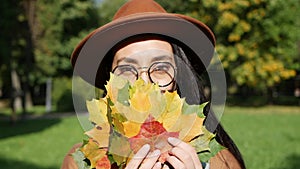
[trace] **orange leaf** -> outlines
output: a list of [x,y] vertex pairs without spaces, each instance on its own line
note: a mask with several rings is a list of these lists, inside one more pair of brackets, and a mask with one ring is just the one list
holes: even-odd
[[96,169],[110,169],[111,167],[110,161],[109,160],[106,154],[105,156],[98,160],[97,159]]

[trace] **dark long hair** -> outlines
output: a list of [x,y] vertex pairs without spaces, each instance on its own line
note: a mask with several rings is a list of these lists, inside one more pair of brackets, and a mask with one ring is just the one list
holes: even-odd
[[[178,86],[177,87],[178,92],[181,96],[186,98],[186,100],[192,104],[196,104],[203,103],[209,101],[209,97],[204,91],[204,86],[209,86],[209,83],[207,81],[207,74],[206,70],[201,62],[197,61],[192,57],[196,55],[192,51],[188,49],[184,50],[176,44],[171,43],[175,57],[176,65],[178,70],[177,75],[176,81]],[[216,133],[216,139],[219,143],[225,147],[232,153],[239,163],[242,169],[246,168],[244,161],[240,152],[238,148],[219,122],[214,113],[209,106],[205,107],[204,113],[207,118],[210,112],[210,118],[204,121],[206,128],[211,132]],[[187,88],[191,91],[185,91],[186,93],[181,92],[181,86],[184,86],[177,83],[184,83],[184,85],[189,85]],[[187,83],[187,78],[195,78],[196,83]]]

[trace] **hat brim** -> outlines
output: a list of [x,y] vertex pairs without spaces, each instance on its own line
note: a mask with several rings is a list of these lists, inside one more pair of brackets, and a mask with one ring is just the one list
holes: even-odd
[[96,80],[99,75],[98,69],[102,61],[108,52],[117,44],[123,40],[133,36],[145,34],[152,34],[161,35],[172,38],[179,41],[187,46],[198,56],[205,68],[209,65],[214,52],[214,48],[215,42],[213,34],[205,24],[195,19],[183,15],[164,13],[141,13],[117,19],[95,30],[82,40],[78,46],[75,49],[72,55],[71,60],[75,73],[80,76],[86,81],[95,86],[97,86]]

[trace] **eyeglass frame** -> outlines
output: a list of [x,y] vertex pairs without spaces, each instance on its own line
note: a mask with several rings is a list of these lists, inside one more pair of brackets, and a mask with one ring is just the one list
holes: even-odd
[[[168,83],[164,85],[160,85],[158,84],[159,87],[166,87],[173,83],[175,81],[177,72],[177,67],[172,64],[173,63],[167,62],[153,62],[150,66],[146,67],[137,67],[137,68],[132,65],[128,64],[121,65],[117,65],[112,71],[113,74],[114,72],[117,68],[122,67],[128,66],[132,68],[133,68],[133,69],[136,73],[136,80],[138,79],[141,74],[141,73],[146,72],[150,81],[152,82],[150,83],[154,83],[154,82],[151,77],[150,69],[151,69],[153,65],[161,63],[169,64],[173,69],[174,71],[174,76],[173,76],[171,81]],[[143,71],[138,71],[138,70],[142,70]],[[145,70],[146,68],[147,70],[147,71]]]

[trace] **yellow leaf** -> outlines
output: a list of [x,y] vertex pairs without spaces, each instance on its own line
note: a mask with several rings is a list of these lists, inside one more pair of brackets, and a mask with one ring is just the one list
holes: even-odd
[[151,106],[150,101],[148,95],[148,93],[144,93],[144,92],[138,90],[138,92],[134,93],[131,99],[129,100],[131,100],[130,104],[131,102],[131,107],[137,111],[142,112],[146,112],[150,110]]
[[123,123],[124,131],[126,137],[132,137],[138,134],[140,130],[141,124],[142,123],[138,123],[130,121],[127,121]]
[[124,116],[128,121],[131,121],[139,123],[143,123],[147,118],[149,114],[149,112],[141,112],[137,111],[130,106],[127,106],[122,104],[118,102],[117,103],[116,101],[115,106],[117,110],[117,112],[118,112]]
[[[202,126],[204,119],[199,117],[195,114],[192,114],[188,115],[182,115],[185,116],[192,116],[190,117],[181,117],[183,118],[182,121],[183,127],[180,131],[179,136],[183,141],[188,142],[190,141],[197,136],[198,136],[203,133],[202,128]],[[189,126],[183,124],[190,124]],[[193,119],[190,119],[191,118]]]
[[130,106],[137,111],[142,112],[147,112],[149,111],[151,107],[150,98],[149,99],[150,94],[154,92],[155,90],[160,91],[159,88],[155,88],[155,87],[153,84],[149,83],[145,83],[144,80],[140,79],[138,79],[134,84],[130,90]]
[[84,145],[81,149],[81,150],[87,159],[89,159],[91,163],[91,168],[92,168],[96,167],[97,163],[97,161],[105,156],[107,151],[106,149],[100,149],[96,142],[95,142],[91,139],[89,139],[88,143]]
[[164,95],[166,99],[166,108],[165,110],[158,119],[159,122],[163,123],[164,128],[168,131],[176,124],[176,122],[178,119],[180,117],[183,103],[183,101],[176,92],[171,92],[173,93],[167,92],[165,92]]
[[196,113],[192,113],[194,114],[182,115],[180,116],[176,122],[168,131],[173,132],[179,131],[179,138],[184,141],[187,142],[199,135],[202,134],[202,130],[201,130],[204,118],[200,118]]
[[91,138],[92,138],[97,142],[99,147],[108,147],[109,143],[110,129],[110,125],[107,123],[101,123],[103,124],[98,124],[92,129],[84,133],[87,135]]
[[127,121],[127,119],[121,114],[116,112],[115,108],[116,109],[115,107],[111,110],[115,112],[113,113],[112,114],[112,122],[114,125],[114,129],[121,134],[125,135],[123,134],[125,134],[124,131],[124,127],[122,123],[125,121]]
[[104,99],[97,100],[93,99],[92,101],[87,101],[86,103],[89,114],[89,120],[97,124],[107,123],[108,122],[107,115],[107,104],[105,100],[104,102]]
[[162,114],[165,111],[166,107],[166,102],[167,102],[165,97],[162,94],[159,88],[158,90],[156,90],[149,94],[149,96],[151,107],[150,111],[152,116],[156,119],[158,119]]
[[107,96],[105,96],[110,98],[112,102],[116,102],[118,97],[117,98],[119,89],[123,88],[128,82],[126,79],[113,75],[115,74],[110,73],[110,79],[105,87],[107,92]]

